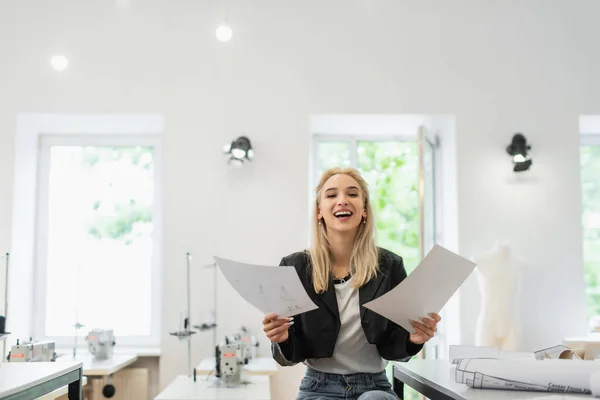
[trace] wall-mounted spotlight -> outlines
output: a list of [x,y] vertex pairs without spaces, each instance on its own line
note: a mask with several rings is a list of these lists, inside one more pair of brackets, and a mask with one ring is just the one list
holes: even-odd
[[529,169],[532,163],[531,156],[527,153],[531,148],[531,146],[527,144],[526,138],[520,133],[516,133],[513,137],[510,145],[506,149],[509,154],[513,157],[514,168],[512,169],[516,172],[524,171]]
[[249,138],[245,136],[241,136],[225,146],[224,149],[224,153],[230,155],[229,162],[232,165],[238,167],[242,166],[245,160],[252,161],[254,154]]

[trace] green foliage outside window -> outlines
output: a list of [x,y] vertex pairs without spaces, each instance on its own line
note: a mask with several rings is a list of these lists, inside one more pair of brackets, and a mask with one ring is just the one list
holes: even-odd
[[[417,184],[418,180],[418,161],[417,146],[415,142],[381,141],[357,141],[357,163],[356,167],[361,173],[368,183],[371,196],[371,202],[376,219],[377,237],[378,245],[396,253],[402,256],[408,273],[416,267],[419,261],[419,217]],[[319,173],[331,167],[345,167],[350,166],[350,143],[346,141],[319,142],[317,155],[319,168]]]
[[[92,217],[86,224],[88,234],[98,239],[122,240],[126,244],[131,244],[135,237],[141,235],[145,226],[151,226],[152,220],[152,203],[141,203],[132,198],[125,199],[114,195],[113,186],[116,182],[109,182],[103,196],[90,205],[94,212]],[[88,146],[75,153],[79,157],[81,165],[93,169],[109,169],[113,171],[118,168],[116,176],[126,174],[135,169],[150,171],[153,167],[153,148],[136,146],[126,147],[114,147]]]
[[419,206],[417,185],[418,179],[418,159],[416,143],[412,142],[358,142],[358,168],[369,184],[372,198],[372,204],[376,219],[378,245],[396,253],[402,256],[408,273],[412,272],[419,262]]
[[588,317],[596,316],[600,315],[600,146],[581,146],[581,169],[582,197],[583,215],[582,215],[584,247],[584,264],[585,278],[587,286],[587,313]]

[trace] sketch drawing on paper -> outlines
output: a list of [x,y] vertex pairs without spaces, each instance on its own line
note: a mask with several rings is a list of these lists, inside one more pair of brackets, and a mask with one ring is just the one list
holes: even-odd
[[218,257],[214,257],[215,261],[228,281],[243,299],[264,313],[274,312],[283,317],[288,317],[312,310],[317,308],[306,292],[294,268],[278,268],[274,266],[259,265],[244,263]]
[[284,307],[286,311],[291,312],[298,311],[302,309],[302,305],[298,304],[299,300],[294,296],[289,294],[287,288],[284,286],[280,286],[279,297],[282,302],[285,303]]
[[280,289],[280,298],[281,300],[289,303],[290,302],[294,302],[295,299],[294,296],[290,296],[285,286],[281,286]]

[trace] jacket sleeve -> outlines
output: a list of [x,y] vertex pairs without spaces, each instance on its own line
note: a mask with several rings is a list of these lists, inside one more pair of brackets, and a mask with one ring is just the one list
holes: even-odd
[[[291,361],[288,357],[292,358],[291,357],[291,345],[289,337],[286,342],[280,343],[271,343],[271,350],[273,358],[279,365],[284,366],[293,366],[298,363]],[[288,355],[286,358],[286,352]]]
[[[301,343],[302,332],[301,319],[298,315],[294,320],[294,325],[290,326],[288,333],[289,337],[285,342],[279,343],[271,343],[271,350],[273,359],[282,366],[293,366],[305,360],[300,357],[302,353],[302,341]],[[285,256],[280,262],[279,266],[288,266]]]
[[[407,330],[390,320],[388,320],[387,336],[387,340],[378,346],[381,353],[386,355],[385,358],[391,361],[407,361],[422,350],[424,344],[414,344],[409,339],[410,334]],[[403,259],[400,256],[394,255],[389,261],[391,265],[390,271],[392,283],[391,290],[395,287],[407,277],[407,274],[403,263]]]

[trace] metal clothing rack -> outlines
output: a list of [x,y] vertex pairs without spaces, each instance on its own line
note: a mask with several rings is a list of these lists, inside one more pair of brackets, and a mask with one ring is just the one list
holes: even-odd
[[[8,291],[9,269],[9,262],[10,256],[8,252],[4,254],[5,260],[5,274],[4,297],[4,301],[3,308],[4,306],[5,329],[6,331],[6,324],[8,316]],[[0,335],[0,341],[2,341],[2,353],[0,359],[0,364],[6,356],[6,339],[10,332],[2,332]]]
[[178,330],[174,332],[170,332],[170,335],[175,336],[179,338],[179,340],[187,340],[188,372],[188,376],[192,376],[191,347],[191,336],[197,332],[191,329],[191,314],[190,307],[191,309],[190,292],[190,267],[191,255],[188,251],[186,254],[186,275],[187,279],[186,294],[186,311],[185,316],[181,322],[183,326],[180,326]]
[[[191,337],[198,332],[203,332],[213,328],[213,348],[216,348],[217,336],[217,309],[216,305],[217,301],[217,276],[218,272],[216,263],[212,263],[204,266],[214,268],[214,296],[213,300],[214,304],[213,317],[213,321],[211,321],[197,325],[193,325],[191,319],[191,292],[190,288],[191,278],[190,274],[191,266],[191,255],[188,251],[186,254],[186,309],[181,321],[179,329],[177,331],[171,332],[169,334],[176,337],[180,340],[186,340],[187,342],[188,376],[192,376],[195,372],[195,368],[192,368],[192,362]],[[197,331],[192,329],[193,328],[197,329]]]

